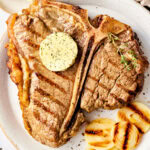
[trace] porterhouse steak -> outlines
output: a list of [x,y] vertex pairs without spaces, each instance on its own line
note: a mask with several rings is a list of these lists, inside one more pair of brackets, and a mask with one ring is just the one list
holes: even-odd
[[[91,98],[95,91],[93,91],[90,97],[85,95],[89,84],[89,74],[93,71],[93,80],[89,89],[92,87],[97,87],[97,83],[99,79],[100,74],[104,74],[102,68],[99,68],[101,64],[105,69],[108,63],[105,59],[105,57],[110,57],[105,52],[109,51],[113,54],[113,48],[110,49],[111,44],[107,44],[108,33],[112,33],[121,36],[130,27],[108,16],[98,17],[94,21],[89,21],[87,10],[82,9],[79,7],[63,3],[46,0],[35,0],[29,8],[22,11],[22,14],[12,14],[7,21],[8,25],[8,35],[10,39],[7,45],[9,61],[7,65],[10,71],[11,80],[18,86],[20,105],[22,110],[24,123],[25,127],[31,136],[40,142],[49,146],[57,147],[68,141],[78,130],[78,129],[85,119],[83,113],[80,108],[80,99],[81,101],[81,108],[90,111],[102,106],[99,103],[99,97],[94,99],[98,105],[97,107],[91,103]],[[47,36],[54,32],[65,32],[72,36],[78,45],[79,53],[75,64],[70,68],[62,72],[52,72],[45,68],[42,63],[39,56],[39,48],[40,44]],[[118,64],[117,67],[119,71],[117,75],[115,74],[113,84],[119,81],[118,77],[121,78],[122,70],[126,72],[123,66]],[[99,65],[97,69],[94,65],[95,62]],[[115,54],[116,57],[119,64],[119,56]],[[135,70],[132,71],[128,72],[134,74]],[[107,62],[103,66],[103,60]],[[87,80],[85,80],[88,72],[89,71]],[[97,74],[94,72],[102,72]],[[141,58],[138,60],[142,60],[142,56]],[[92,107],[91,110],[88,108]]]

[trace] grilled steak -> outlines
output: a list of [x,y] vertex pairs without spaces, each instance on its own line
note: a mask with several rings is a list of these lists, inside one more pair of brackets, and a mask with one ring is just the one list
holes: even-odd
[[[79,127],[84,121],[84,116],[80,109],[80,102],[79,100],[82,95],[81,107],[89,112],[89,108],[95,109],[101,106],[99,102],[97,107],[92,104],[99,101],[98,97],[91,99],[96,92],[92,88],[97,89],[97,84],[104,71],[110,71],[102,68],[106,68],[110,69],[115,64],[114,59],[118,62],[120,61],[120,57],[112,51],[114,51],[112,45],[105,40],[110,32],[118,35],[122,37],[129,27],[108,16],[98,17],[90,23],[88,19],[87,10],[82,9],[79,7],[62,3],[43,0],[35,0],[31,6],[23,11],[21,15],[15,14],[11,15],[8,21],[8,33],[10,40],[7,46],[9,59],[8,64],[12,81],[18,86],[20,105],[22,110],[24,123],[26,129],[32,136],[34,138],[40,142],[49,146],[57,147],[63,144],[76,133]],[[78,45],[79,53],[75,64],[70,68],[62,72],[53,72],[44,67],[39,56],[39,48],[40,44],[47,36],[54,32],[65,32],[72,36]],[[135,70],[126,72],[123,66],[119,63],[115,69],[115,74],[112,74],[112,84],[105,80],[114,89],[117,82],[121,82],[119,79],[124,75],[123,71],[130,74],[129,77],[133,77],[132,81],[134,81],[136,77],[140,77],[143,72],[142,70],[140,74]],[[112,56],[108,56],[107,51],[111,51]],[[108,58],[111,58],[112,63],[108,64]],[[85,80],[88,71],[89,69],[89,74],[87,80]],[[105,45],[101,46],[103,42]],[[112,59],[114,55],[116,58]],[[126,85],[130,85],[127,82]],[[82,90],[84,85],[84,91]],[[88,87],[89,91],[86,91]],[[89,92],[91,95],[89,98]],[[102,95],[106,93],[101,93]]]
[[[80,8],[69,5],[60,3],[53,2],[49,3],[42,1],[38,4],[34,4],[31,9],[25,9],[22,15],[13,14],[8,20],[8,30],[10,39],[11,39],[7,47],[9,59],[8,66],[12,80],[17,84],[19,91],[19,96],[21,108],[22,108],[24,123],[27,130],[34,138],[42,143],[53,147],[57,147],[63,144],[76,133],[80,125],[84,122],[84,118],[83,113],[78,109],[77,111],[76,108],[78,91],[77,89],[80,77],[80,74],[77,73],[78,65],[82,56],[90,35],[87,30],[88,27],[82,19],[82,17],[76,13],[80,11]],[[75,64],[70,68],[63,72],[52,72],[45,68],[40,59],[39,54],[39,47],[42,40],[46,38],[46,36],[52,33],[58,31],[66,32],[72,36],[78,44],[80,54],[77,59]],[[85,10],[81,10],[83,15],[87,15]],[[76,113],[72,122],[71,120],[74,112]]]
[[[112,43],[116,41],[110,41],[110,39],[106,38],[103,43],[94,55],[90,66],[85,85],[83,91],[81,99],[81,108],[89,112],[90,112],[98,108],[111,109],[118,108],[126,104],[135,98],[138,92],[142,89],[143,85],[144,77],[144,72],[148,65],[148,63],[142,55],[140,49],[139,44],[133,32],[130,27],[127,27],[125,31],[122,32],[113,38],[118,38],[115,43]],[[136,66],[125,66],[127,64],[121,64],[123,58],[130,60],[132,64],[134,62]],[[98,20],[102,20],[103,16],[98,16],[93,20],[93,24],[97,27]],[[122,50],[122,55],[118,51],[118,47]],[[127,67],[132,67],[128,69]],[[116,45],[118,46],[117,49]]]

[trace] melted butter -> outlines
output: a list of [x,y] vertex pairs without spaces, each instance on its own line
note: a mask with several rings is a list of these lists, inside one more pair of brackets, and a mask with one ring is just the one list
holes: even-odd
[[66,33],[62,32],[56,32],[58,33],[54,33],[46,37],[47,38],[43,40],[40,45],[40,57],[42,61],[42,62],[49,70],[54,71],[63,71],[72,66],[75,62],[78,52],[78,48],[76,43],[72,38],[71,36]]

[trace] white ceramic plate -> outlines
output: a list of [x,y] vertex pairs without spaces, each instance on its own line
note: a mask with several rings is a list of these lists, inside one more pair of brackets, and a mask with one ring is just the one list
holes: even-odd
[[0,0],[0,7],[6,11],[6,12],[13,13],[23,10],[21,9],[24,8],[28,7],[30,1],[33,1],[31,0]]
[[[36,141],[25,131],[22,120],[20,106],[19,108],[19,103],[17,95],[17,89],[15,85],[11,81],[9,77],[8,72],[6,65],[7,58],[6,53],[6,49],[3,47],[8,40],[7,34],[5,34],[2,39],[0,43],[0,123],[3,129],[19,150],[52,150],[54,149],[41,144]],[[150,59],[150,14],[145,9],[131,0],[72,0],[72,3],[80,5],[80,6],[89,10],[89,16],[93,17],[99,14],[107,14],[121,21],[130,25],[138,35],[142,43],[144,52],[150,62]],[[78,134],[74,137],[65,145],[56,150],[84,150],[86,145],[84,138],[82,134],[84,131],[84,125]],[[145,75],[145,81],[144,88],[140,95],[136,99],[145,103],[150,104],[150,78],[149,76],[150,72],[149,68]],[[86,114],[89,119],[90,120],[94,119],[98,117],[104,117],[115,118],[117,110],[111,111],[98,110],[90,114]],[[137,150],[150,150],[150,141],[149,143],[150,136],[150,132],[145,134],[140,145],[138,146]]]

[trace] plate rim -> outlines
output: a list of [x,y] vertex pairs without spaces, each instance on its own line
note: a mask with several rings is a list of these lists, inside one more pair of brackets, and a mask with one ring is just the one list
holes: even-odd
[[[9,137],[9,132],[8,134],[5,128],[4,130],[4,126],[3,128],[2,124],[0,119],[0,128],[3,133],[7,139],[13,146],[16,150],[21,150],[14,141],[14,140]],[[150,12],[145,8],[137,2],[134,0],[126,0],[127,3],[131,3],[135,8],[136,6],[138,10],[139,7],[144,13],[145,11],[145,13],[150,19]],[[4,39],[6,39],[8,37],[7,30],[5,30],[0,39],[0,47],[2,47],[1,44],[3,43]],[[1,9],[5,12],[11,15],[11,13],[0,6],[0,10]],[[65,1],[61,0],[59,0],[63,2]],[[123,0],[120,0],[121,3]],[[73,0],[72,3],[73,5]],[[97,5],[99,4],[94,4]],[[3,48],[2,51],[4,48],[3,46]],[[111,0],[107,0],[109,1]]]
[[[13,146],[16,150],[20,150],[16,143],[15,143],[13,139],[10,138],[6,130],[6,128],[5,130],[2,124],[0,119],[0,128],[3,133],[7,139]],[[7,37],[8,39],[8,35],[6,30],[2,35],[0,39],[0,48],[3,46],[1,46],[3,42]],[[5,48],[4,46],[3,49]]]

